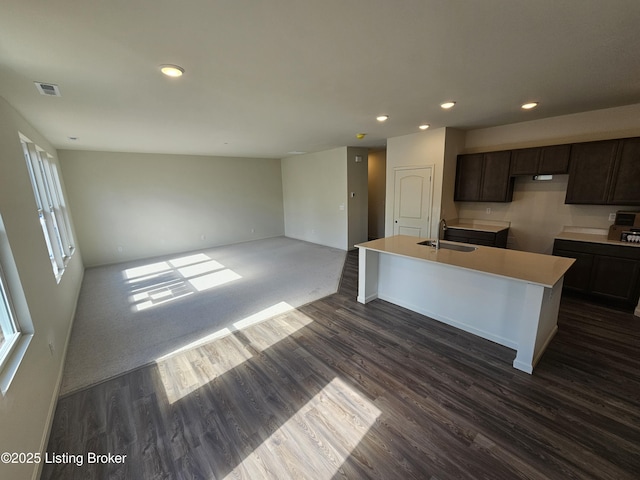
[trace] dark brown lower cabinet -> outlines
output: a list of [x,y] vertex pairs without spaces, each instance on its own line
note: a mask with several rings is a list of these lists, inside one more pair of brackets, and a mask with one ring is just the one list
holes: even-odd
[[573,258],[577,260],[566,274],[564,280],[564,290],[588,296],[593,299],[602,301],[608,304],[632,310],[636,307],[640,294],[640,247],[627,246],[563,240],[555,240],[553,254],[559,256]]
[[498,232],[493,232],[454,228],[456,227],[447,227],[444,236],[445,240],[493,247],[506,248],[508,235],[508,228],[502,230]]
[[592,278],[590,288],[592,293],[605,297],[609,297],[615,300],[628,300],[635,306],[638,300],[638,280],[640,272],[640,261],[622,258],[595,255],[593,263]]
[[568,250],[562,250],[554,248],[553,254],[559,256],[571,258],[574,258],[576,261],[566,273],[564,279],[564,288],[570,290],[580,293],[586,293],[589,291],[590,279],[593,263],[593,254],[575,252]]

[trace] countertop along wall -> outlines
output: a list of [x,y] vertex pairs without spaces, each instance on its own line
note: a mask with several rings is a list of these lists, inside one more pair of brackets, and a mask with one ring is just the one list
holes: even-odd
[[[562,231],[564,226],[591,227],[608,229],[612,222],[608,220],[609,214],[621,209],[638,210],[638,207],[587,205],[566,205],[564,201],[569,175],[554,175],[552,181],[533,181],[531,177],[516,178],[512,203],[457,202],[459,218],[465,218],[510,221],[511,225],[508,248],[540,253],[551,253],[555,236]],[[471,153],[567,143],[640,136],[640,104],[599,110],[532,121],[498,127],[467,131],[463,153]]]
[[284,225],[280,159],[237,158],[179,155],[99,152],[61,149],[58,153],[67,185],[70,205],[74,208],[79,241],[83,248],[83,257],[87,266],[107,264],[283,235]]
[[[0,395],[0,452],[41,452],[45,448],[50,424],[55,407],[62,373],[64,356],[83,275],[83,264],[79,248],[74,252],[59,283],[55,281],[39,221],[33,192],[19,137],[20,132],[54,157],[52,162],[57,162],[55,149],[0,96],[0,212],[5,235],[11,249],[12,265],[3,265],[12,296],[23,298],[19,308],[28,310],[33,326],[34,336],[5,396]],[[36,464],[0,464],[0,479],[23,479],[36,478],[40,466]],[[64,192],[65,179],[63,174],[61,181]],[[71,222],[73,228],[73,208],[71,207]]]

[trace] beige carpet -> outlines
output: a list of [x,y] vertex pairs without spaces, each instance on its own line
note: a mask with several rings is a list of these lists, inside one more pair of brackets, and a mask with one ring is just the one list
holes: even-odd
[[282,237],[267,239],[148,260],[86,269],[68,351],[60,395],[65,395],[149,363],[176,352],[230,332],[323,297],[337,291],[346,252],[336,249]]

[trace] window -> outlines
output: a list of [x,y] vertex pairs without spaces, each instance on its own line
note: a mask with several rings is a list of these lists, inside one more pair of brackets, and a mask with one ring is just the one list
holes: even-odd
[[21,136],[22,145],[35,197],[38,215],[43,232],[47,249],[56,281],[59,281],[69,260],[75,249],[74,247],[66,203],[63,196],[57,167],[51,160],[47,153],[25,138]]
[[4,395],[8,389],[26,352],[28,346],[33,336],[33,326],[11,250],[5,230],[3,220],[0,214],[0,392]]
[[15,319],[15,315],[12,303],[6,287],[6,281],[0,265],[0,372],[4,367],[6,362],[20,337],[20,331]]

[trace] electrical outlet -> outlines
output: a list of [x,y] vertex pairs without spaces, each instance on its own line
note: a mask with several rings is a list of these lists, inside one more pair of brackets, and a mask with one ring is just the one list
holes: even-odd
[[486,214],[491,214],[491,209],[492,208],[488,207],[486,209]]
[[52,341],[51,340],[48,344],[50,351],[52,357],[53,355],[55,350],[54,345]]
[[614,213],[610,213],[608,219],[610,221],[615,221],[616,214]]

